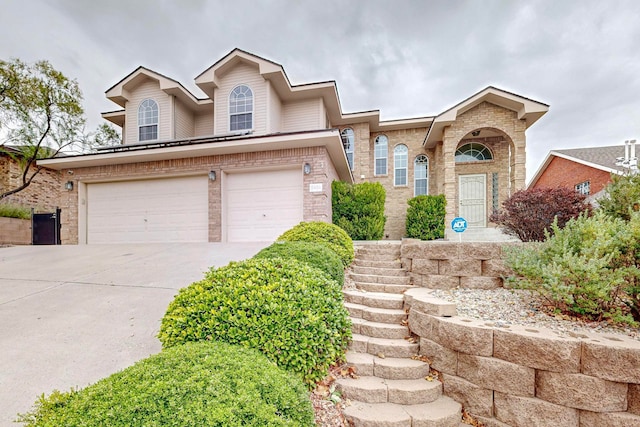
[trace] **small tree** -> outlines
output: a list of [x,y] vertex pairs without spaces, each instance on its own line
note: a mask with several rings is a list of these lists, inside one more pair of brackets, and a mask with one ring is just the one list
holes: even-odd
[[[84,151],[89,147],[97,145],[109,145],[119,141],[119,136],[115,130],[106,124],[99,127],[97,131],[91,134],[85,133],[85,121],[83,109],[81,105],[82,95],[77,82],[68,78],[58,71],[47,61],[40,61],[30,65],[16,59],[9,61],[0,60],[0,139],[0,150],[18,162],[22,170],[21,182],[14,188],[0,188],[0,200],[27,188],[43,167],[36,165],[37,160],[53,157],[62,151]],[[10,145],[10,150],[2,148]]]
[[429,195],[420,195],[408,200],[409,207],[407,211],[406,226],[406,233],[407,237],[425,240],[432,240],[444,237],[445,225],[444,226],[446,211],[446,199],[444,195],[439,195],[435,196]]
[[634,174],[618,175],[612,174],[611,178],[611,182],[605,189],[606,196],[598,201],[600,210],[609,216],[623,219],[627,221],[630,220],[631,212],[640,210],[640,174]]
[[534,188],[519,191],[503,202],[501,211],[495,212],[490,216],[490,220],[499,225],[504,232],[517,237],[524,242],[531,241],[545,241],[546,233],[553,234],[552,225],[555,219],[559,228],[563,228],[569,220],[576,217],[589,208],[585,195],[578,193],[572,189],[563,187],[555,188]]

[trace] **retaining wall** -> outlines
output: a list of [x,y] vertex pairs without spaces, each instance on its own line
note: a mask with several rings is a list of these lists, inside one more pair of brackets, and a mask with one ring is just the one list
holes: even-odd
[[31,245],[31,221],[22,219],[0,217],[0,244],[25,245]]

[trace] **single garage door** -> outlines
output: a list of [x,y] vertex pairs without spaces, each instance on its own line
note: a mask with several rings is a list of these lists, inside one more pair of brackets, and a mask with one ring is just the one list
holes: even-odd
[[249,173],[230,173],[225,175],[225,210],[227,241],[232,242],[265,241],[273,241],[283,232],[303,220],[303,194],[302,173],[300,169],[290,170],[264,171]]
[[106,243],[200,242],[208,242],[208,181],[206,176],[194,176],[163,179],[156,179],[87,184],[87,243],[95,244]]

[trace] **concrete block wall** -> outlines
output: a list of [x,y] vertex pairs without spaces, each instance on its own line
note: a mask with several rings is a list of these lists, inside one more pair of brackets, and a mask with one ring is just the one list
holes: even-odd
[[412,278],[412,283],[417,286],[433,289],[452,289],[458,287],[481,289],[493,289],[502,286],[503,282],[502,277],[508,275],[509,271],[502,260],[504,248],[509,245],[521,243],[489,242],[457,242],[437,240],[433,241],[424,241],[413,239],[403,239],[401,247],[401,259],[404,267]]
[[465,409],[488,427],[513,427],[546,426],[581,427],[609,426],[620,427],[640,426],[640,341],[624,336],[601,334],[575,334],[571,336],[561,336],[554,331],[542,328],[512,326],[500,329],[489,322],[457,317],[442,317],[421,311],[420,297],[412,297],[409,307],[409,328],[420,337],[420,353],[429,359],[433,368],[441,372],[445,394],[463,404]]
[[31,221],[23,219],[9,218],[0,217],[0,244],[19,245],[30,245],[32,236],[31,229]]

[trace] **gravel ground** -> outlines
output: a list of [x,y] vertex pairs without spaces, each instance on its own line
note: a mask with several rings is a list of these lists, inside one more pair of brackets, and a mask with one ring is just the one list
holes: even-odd
[[556,331],[560,335],[568,336],[577,333],[589,333],[593,332],[615,334],[623,334],[640,341],[640,329],[626,326],[612,325],[605,321],[601,322],[589,322],[563,315],[550,315],[545,312],[539,300],[530,291],[500,288],[493,290],[477,290],[465,289],[443,290],[434,290],[432,295],[445,300],[456,303],[459,316],[491,322],[498,326],[516,325],[542,327]]

